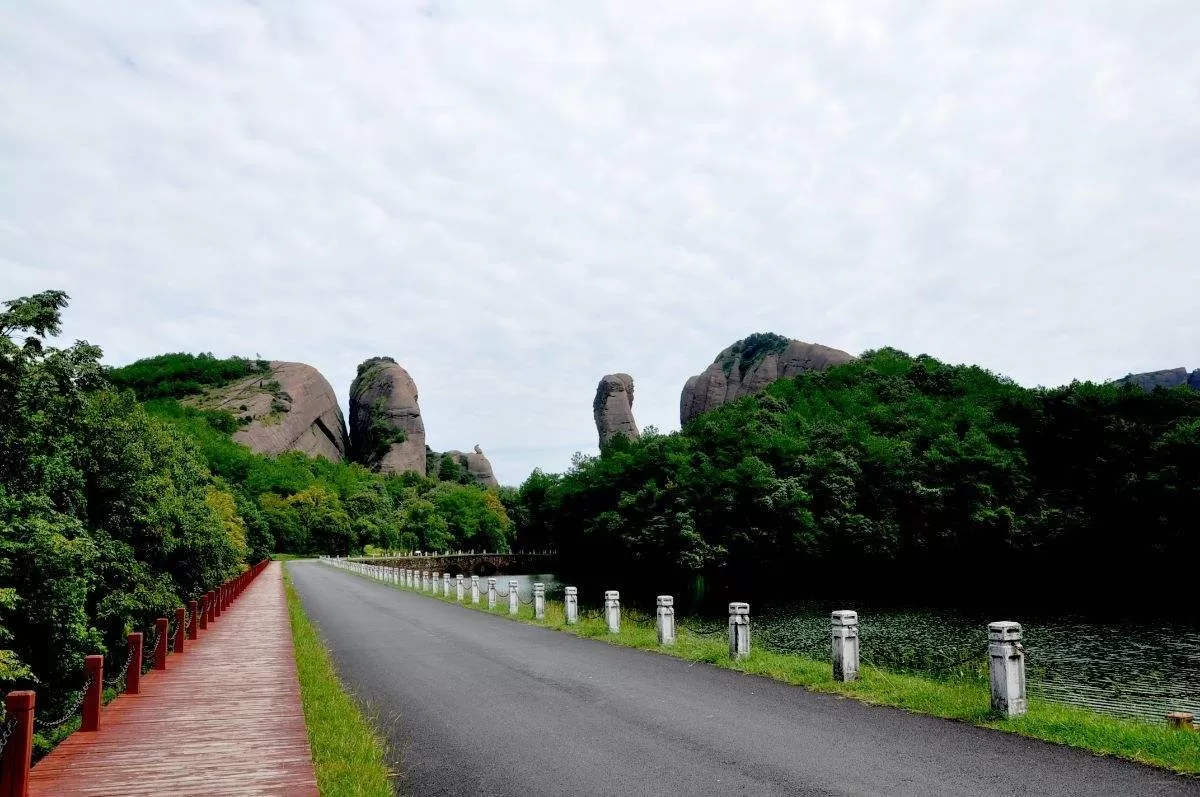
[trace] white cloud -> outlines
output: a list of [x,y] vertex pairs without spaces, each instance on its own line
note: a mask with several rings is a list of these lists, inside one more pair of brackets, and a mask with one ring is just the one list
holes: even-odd
[[517,482],[535,465],[561,470],[574,450],[594,448],[590,398],[600,375],[617,369],[635,375],[639,423],[675,428],[679,388],[724,346],[750,332],[770,330],[855,351],[885,345],[981,364],[1029,384],[1112,378],[1133,370],[1200,364],[1198,315],[1200,178],[1200,13],[1193,3],[810,3],[458,2],[210,0],[203,3],[14,3],[0,6],[0,268],[5,297],[61,286],[73,295],[66,333],[101,344],[114,364],[169,349],[254,354],[306,361],[321,369],[343,396],[361,358],[390,353],[414,374],[434,448],[485,447],[503,481]]

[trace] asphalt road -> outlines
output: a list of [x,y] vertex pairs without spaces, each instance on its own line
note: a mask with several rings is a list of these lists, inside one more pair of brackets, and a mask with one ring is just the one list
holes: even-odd
[[761,678],[542,629],[401,591],[320,564],[295,562],[288,565],[308,613],[320,629],[348,686],[380,721],[406,774],[402,789],[416,795],[904,795],[1200,795],[1200,782],[1011,735],[809,692]]

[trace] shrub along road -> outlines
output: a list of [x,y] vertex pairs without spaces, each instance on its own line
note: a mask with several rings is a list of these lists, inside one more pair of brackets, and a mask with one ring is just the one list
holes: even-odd
[[562,634],[403,592],[310,561],[288,566],[310,617],[319,627],[348,686],[379,719],[392,747],[404,757],[408,791],[422,795],[487,793],[495,795],[551,794],[594,795],[689,794],[1071,795],[1200,794],[1200,781],[1003,733],[810,692],[762,678]]

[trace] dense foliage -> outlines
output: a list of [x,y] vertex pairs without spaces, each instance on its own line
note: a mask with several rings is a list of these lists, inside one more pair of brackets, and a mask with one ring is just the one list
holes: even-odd
[[580,457],[564,476],[534,473],[512,499],[523,539],[545,540],[560,550],[565,568],[577,582],[602,574],[606,584],[736,586],[740,594],[767,595],[803,589],[823,596],[853,580],[855,593],[901,600],[990,595],[996,579],[1015,579],[1029,598],[1065,595],[1091,602],[1103,595],[1124,595],[1196,558],[1200,544],[1192,519],[1200,500],[1200,394],[1182,389],[1147,394],[1135,388],[1078,383],[1055,389],[1026,389],[983,370],[882,349],[850,364],[777,382],[762,393],[702,414],[677,433],[616,442],[597,457]]
[[238,357],[219,359],[209,352],[196,355],[185,353],[169,353],[145,359],[123,367],[107,370],[108,381],[117,388],[129,388],[142,400],[171,397],[177,398],[197,393],[206,388],[224,385],[253,374],[264,373],[270,370],[269,362],[259,359],[252,360]]
[[101,349],[82,341],[64,349],[48,346],[45,338],[59,333],[60,313],[68,298],[60,291],[5,302],[0,318],[0,498],[0,647],[0,680],[6,688],[22,684],[40,689],[39,706],[52,715],[70,691],[80,686],[83,655],[107,651],[123,656],[125,633],[146,627],[158,616],[242,570],[249,552],[244,529],[231,509],[234,496],[223,481],[213,476],[188,440],[144,411],[131,394],[108,391],[100,363]]

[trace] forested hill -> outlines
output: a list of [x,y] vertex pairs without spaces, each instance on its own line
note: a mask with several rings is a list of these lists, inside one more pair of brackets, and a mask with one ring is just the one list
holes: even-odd
[[1073,606],[1113,599],[1144,602],[1195,593],[1185,564],[1200,561],[1200,538],[1195,521],[1200,504],[1200,393],[1183,388],[1147,393],[1136,387],[1079,383],[1052,389],[1026,389],[977,367],[955,366],[889,349],[864,354],[860,360],[773,383],[765,391],[699,415],[678,433],[615,440],[597,457],[580,457],[566,475],[535,473],[521,486],[518,518],[524,538],[557,547],[572,580],[602,573],[605,584],[654,584],[660,591],[702,582],[712,591],[734,584],[741,595],[872,595],[889,601],[986,599],[999,583],[1030,599],[1067,598]]
[[[39,711],[57,715],[79,688],[83,655],[100,652],[123,657],[125,632],[150,627],[153,619],[210,589],[271,552],[346,554],[374,546],[433,549],[462,548],[506,549],[514,530],[498,495],[456,472],[446,482],[416,474],[384,476],[355,465],[292,453],[271,457],[257,454],[231,440],[241,421],[230,413],[186,407],[179,399],[262,370],[261,361],[173,353],[114,370],[100,366],[101,348],[84,342],[60,349],[48,344],[58,332],[67,297],[62,291],[5,301],[0,317],[0,511],[0,689],[37,688]],[[41,749],[51,741],[37,737]]]

